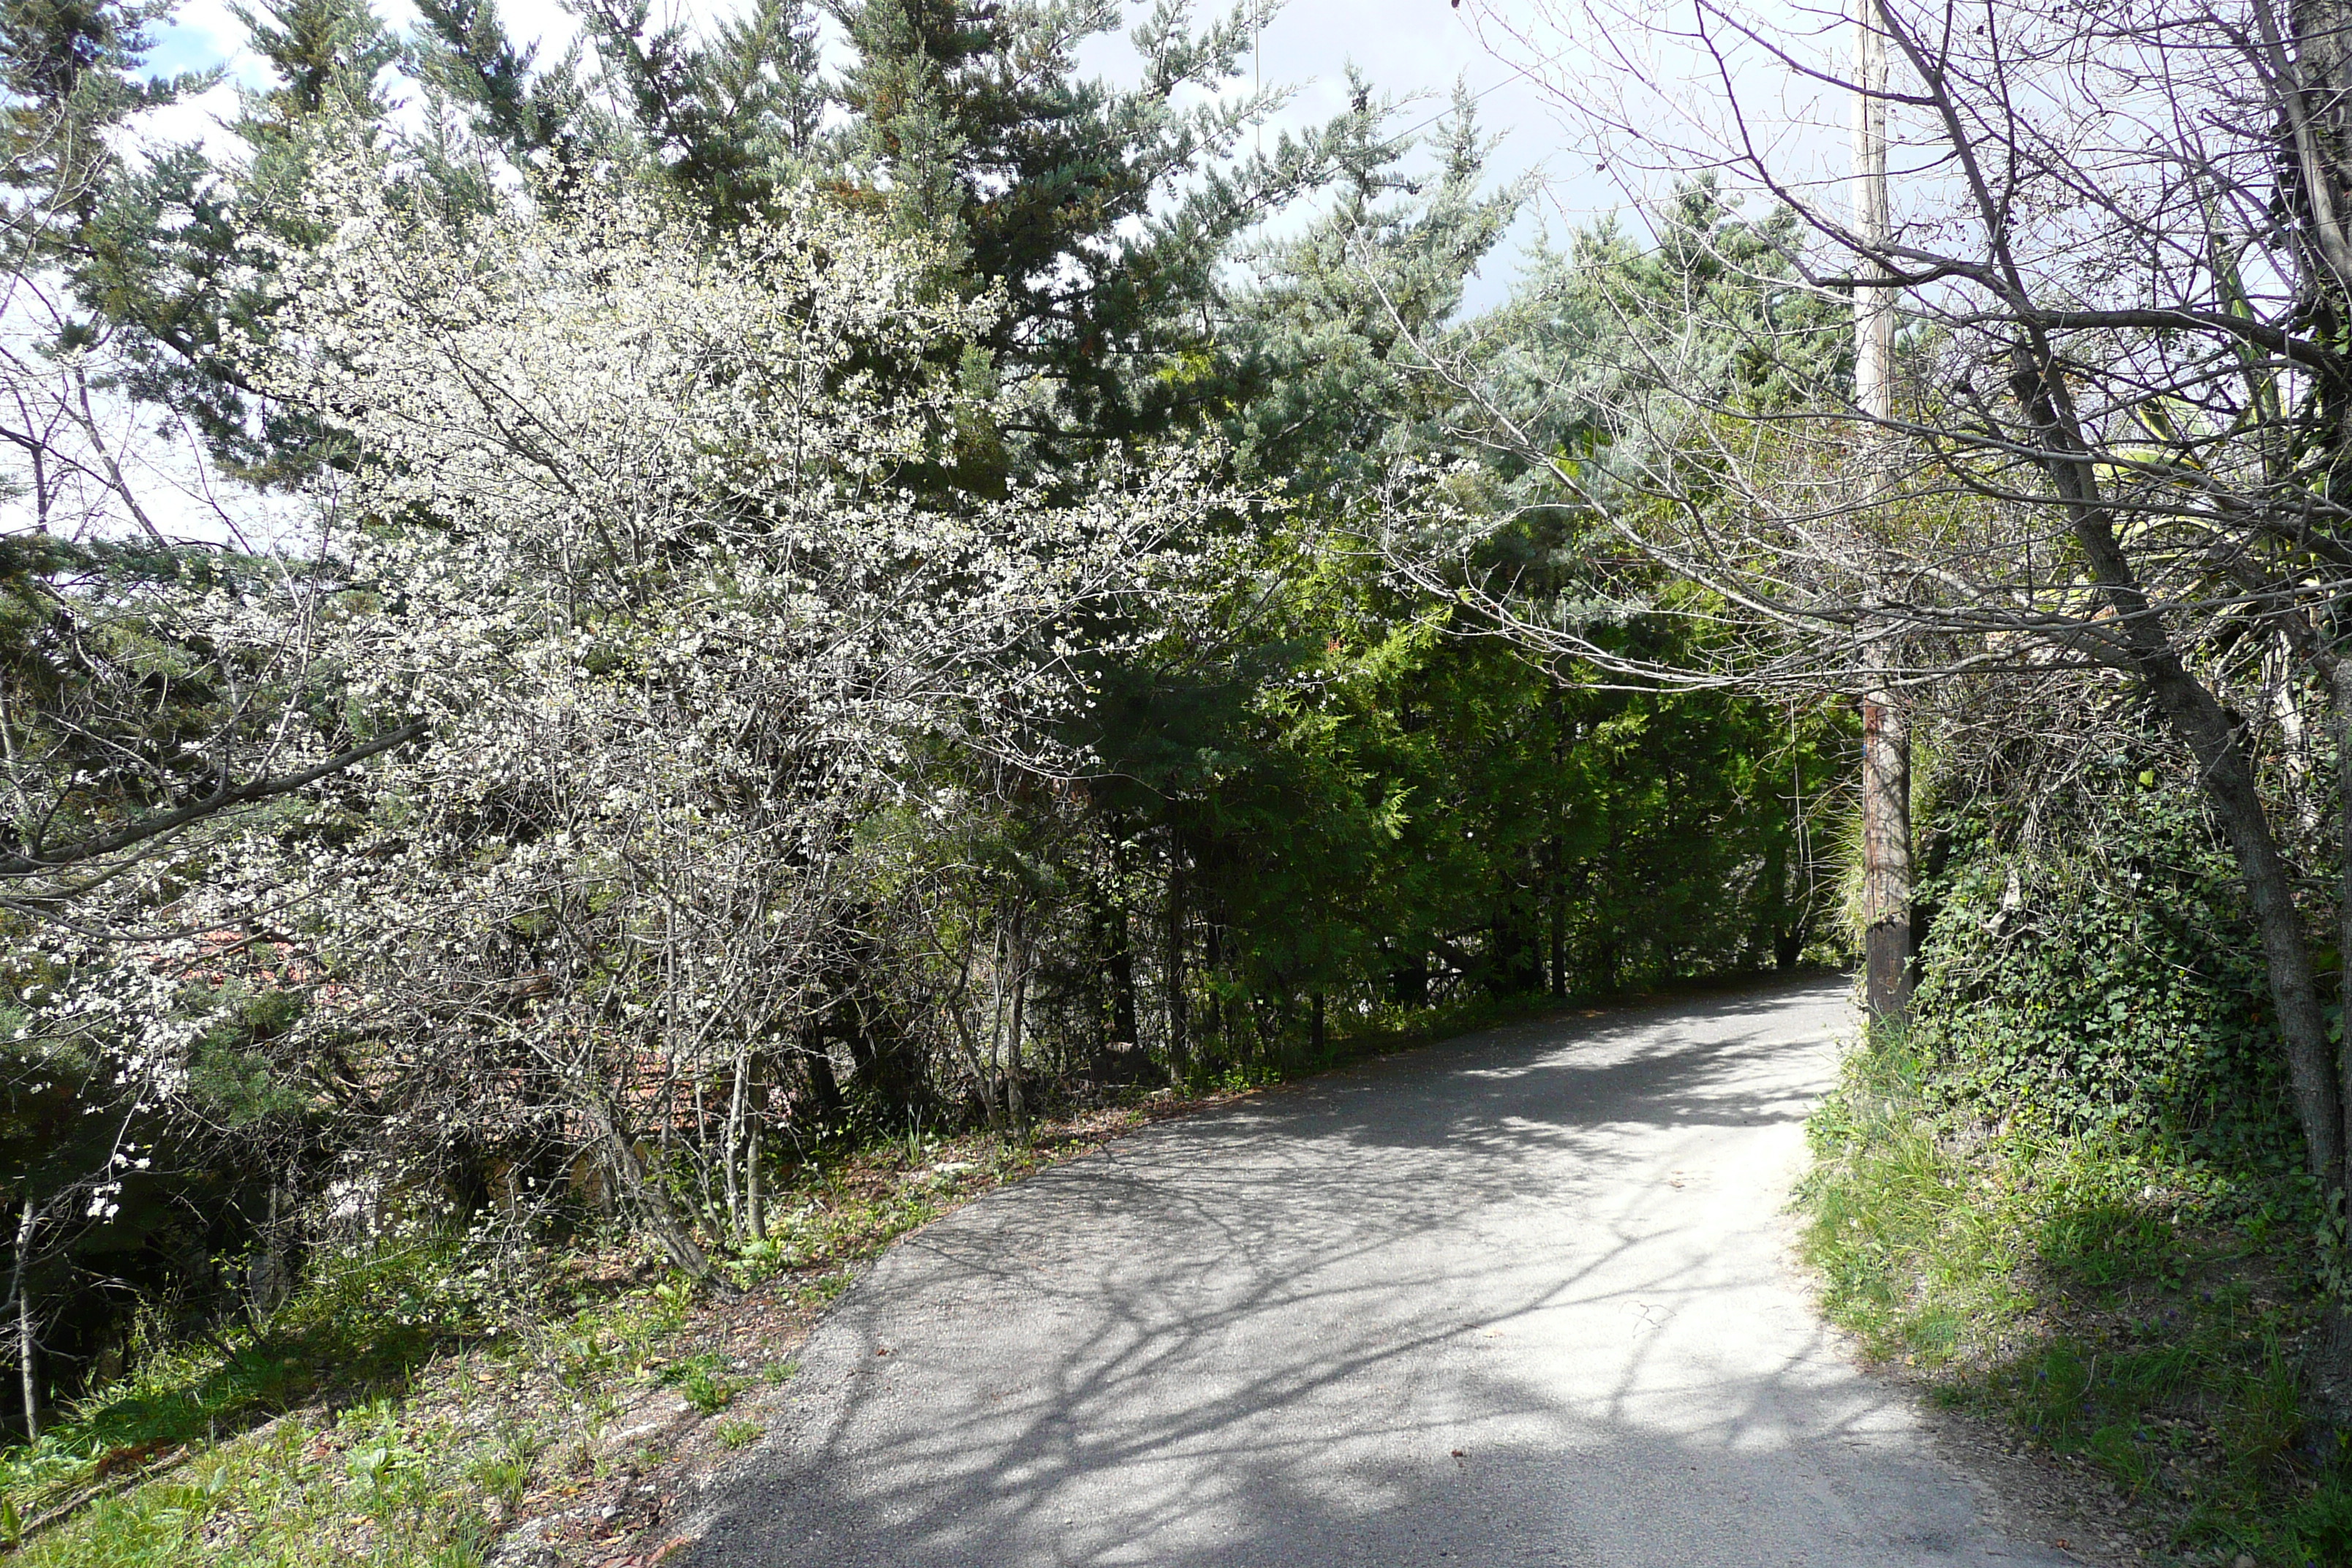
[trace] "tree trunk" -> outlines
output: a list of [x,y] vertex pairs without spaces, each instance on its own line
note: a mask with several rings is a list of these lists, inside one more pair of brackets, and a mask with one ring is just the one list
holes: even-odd
[[37,1442],[39,1433],[39,1409],[37,1355],[31,1293],[31,1247],[37,1222],[37,1209],[29,1194],[23,1202],[16,1248],[14,1294],[16,1305],[16,1333],[22,1406],[27,1443]]
[[743,1216],[740,1168],[746,1093],[745,1056],[749,1045],[739,1043],[720,1147],[721,1194],[727,1231],[740,1236]]
[[[2281,165],[2302,192],[2309,282],[2340,310],[2352,310],[2352,6],[2344,0],[2295,0],[2290,12],[2294,79],[2284,84],[2286,141]],[[2339,1226],[2352,1219],[2339,1208],[2352,1186],[2352,661],[2339,657],[2324,664],[2336,719],[2343,858],[2338,904],[2339,1004],[2344,1009],[2334,1074],[2336,1172],[2330,1184],[2336,1195]],[[2352,1343],[2339,1344],[2338,1361],[2352,1359]],[[2352,1334],[2341,1322],[2333,1337],[2345,1342]],[[2265,5],[2261,25],[2275,29]]]
[[1112,1034],[1116,1043],[1130,1047],[1138,1043],[1138,1010],[1132,948],[1128,931],[1128,912],[1124,904],[1114,901],[1108,910],[1110,952],[1107,968],[1110,992]]
[[[2294,225],[2310,291],[2324,298],[2339,314],[2352,309],[2352,6],[2340,0],[2297,0],[2291,9],[2292,58],[2279,73],[2282,116],[2281,207],[2304,221]],[[2340,658],[2324,662],[2334,710],[2344,858],[2337,916],[2339,1032],[2330,1110],[2336,1159],[2326,1174],[2337,1251],[2333,1271],[2340,1281],[2347,1254],[2347,1197],[2352,1192],[2352,667]],[[2318,1425],[2340,1433],[2352,1426],[2352,1306],[2339,1290],[2314,1345],[2309,1373]],[[2256,0],[2256,24],[2275,53],[2282,54],[2273,12],[2264,0]],[[2305,1071],[2297,1065],[2294,1087],[2308,1143],[2313,1139],[2313,1109],[2306,1109]],[[2324,1152],[2313,1147],[2315,1166]]]
[[1115,821],[1108,827],[1108,879],[1097,885],[1095,891],[1108,993],[1110,1037],[1113,1044],[1130,1047],[1139,1043],[1133,944],[1129,929],[1125,857],[1121,846],[1121,826]]
[[745,1179],[746,1199],[745,1226],[750,1239],[756,1243],[767,1236],[763,1169],[763,1108],[759,1100],[765,1078],[759,1070],[760,1063],[755,1054],[752,1065],[753,1076],[752,1097],[746,1131]]
[[761,1215],[759,1108],[756,1102],[759,1089],[759,1058],[756,1047],[747,1040],[739,1046],[727,1121],[724,1159],[724,1194],[730,1228],[744,1242],[757,1241],[765,1233]]
[[295,1196],[284,1182],[273,1180],[268,1194],[265,1223],[246,1280],[247,1307],[250,1321],[256,1329],[291,1296],[295,1280],[295,1262],[290,1234]]
[[2012,387],[2045,454],[2042,463],[2112,617],[2127,665],[2168,725],[2187,744],[2200,765],[2201,785],[2231,847],[2264,954],[2268,984],[2289,1067],[2293,1095],[2311,1170],[2335,1203],[2340,1203],[2345,1183],[2344,1110],[2301,912],[2295,908],[2292,878],[2274,839],[2250,759],[2218,700],[2187,669],[2115,536],[2111,517],[2102,506],[2096,469],[2080,429],[2054,351],[2030,327],[2019,342]]
[[1852,197],[1850,216],[1860,260],[1853,297],[1855,326],[1855,392],[1857,410],[1872,425],[1867,440],[1891,417],[1895,338],[1895,295],[1881,260],[1891,232],[1887,174],[1887,29],[1879,0],[1853,0],[1855,80],[1851,166]]
[[803,1070],[821,1121],[829,1123],[837,1120],[845,1109],[845,1099],[833,1068],[823,1025],[812,1024],[803,1031],[801,1051]]
[[1563,849],[1556,837],[1548,842],[1547,858],[1549,873],[1547,889],[1549,924],[1549,989],[1553,999],[1565,999],[1568,993],[1566,881]]
[[[993,925],[990,966],[990,1000],[986,1058],[988,1066],[987,1100],[987,1121],[992,1128],[1010,1124],[1013,1094],[1004,1071],[1006,1016],[1011,1005],[1009,978],[1012,964],[1011,943],[1005,918],[1001,911]],[[1000,1092],[1003,1114],[999,1113]]]
[[716,1269],[667,1196],[651,1179],[630,1140],[621,1127],[601,1085],[592,1080],[592,1067],[583,1066],[573,1071],[574,1099],[588,1124],[591,1139],[614,1190],[676,1266],[699,1282],[716,1279]]
[[[2280,84],[2286,142],[2281,169],[2293,171],[2287,183],[2305,211],[2298,214],[2311,281],[2335,296],[2339,306],[2352,299],[2352,6],[2340,0],[2295,0],[2290,10],[2291,39],[2272,39],[2292,57],[2285,62],[2289,79]],[[2258,6],[2258,24],[2265,33],[2276,33],[2274,13],[2265,5]]]
[[1004,1079],[1007,1121],[1016,1132],[1026,1124],[1022,1067],[1026,1021],[1026,1004],[1030,980],[1031,949],[1026,900],[1016,908],[1008,952],[1013,968],[1013,985],[1005,1038],[1006,1049]]
[[1788,874],[1786,838],[1775,828],[1767,841],[1763,869],[1764,899],[1760,920],[1775,968],[1786,970],[1790,962],[1781,956],[1784,945],[1783,934],[1789,924],[1789,901],[1786,895]]
[[1186,927],[1180,848],[1171,841],[1165,909],[1165,998],[1168,1024],[1168,1046],[1171,1068],[1181,1076],[1190,1068],[1189,1012],[1186,989],[1185,931]]
[[[2333,713],[2341,858],[2337,901],[2339,1038],[2336,1061],[2339,1157],[2352,1163],[2352,659],[2337,658],[2325,663]],[[2309,1354],[2307,1374],[2316,1424],[2341,1433],[2352,1425],[2352,1304],[2339,1292],[2326,1312]],[[2347,1258],[2352,1252],[2345,1205],[2352,1191],[2352,1169],[2341,1174],[2333,1197],[2334,1276],[2341,1280]]]
[[[1864,482],[1874,500],[1886,489],[1881,428],[1892,418],[1895,300],[1878,259],[1890,239],[1886,135],[1888,68],[1885,23],[1878,0],[1854,0],[1856,85],[1853,137],[1853,228],[1864,258],[1854,291],[1856,405],[1864,420]],[[1894,1019],[1906,1012],[1912,988],[1911,907],[1913,882],[1909,730],[1896,693],[1882,687],[1865,692],[1863,794],[1864,884],[1865,1002],[1872,1019]]]
[[[2343,1016],[2336,1063],[2340,1156],[2352,1162],[2352,1139],[2344,1138],[2344,1130],[2352,1130],[2352,658],[2338,658],[2328,670],[2336,729],[2337,791],[2340,815],[2341,858],[2337,916],[2337,939],[2339,957],[2338,1000]],[[2341,1191],[2352,1194],[2352,1169],[2346,1170],[2338,1181]]]

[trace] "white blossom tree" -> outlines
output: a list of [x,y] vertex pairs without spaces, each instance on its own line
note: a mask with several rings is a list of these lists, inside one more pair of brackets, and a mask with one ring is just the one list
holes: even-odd
[[992,307],[924,294],[925,258],[808,195],[784,219],[712,243],[639,192],[611,188],[547,216],[520,202],[481,216],[434,211],[374,161],[334,162],[308,197],[322,243],[270,257],[285,299],[269,344],[250,346],[253,383],[342,436],[349,459],[319,497],[332,573],[277,601],[211,599],[214,635],[226,646],[267,646],[292,613],[322,625],[342,704],[415,741],[327,784],[214,856],[204,878],[167,907],[171,938],[144,951],[141,969],[299,992],[308,1009],[269,1052],[346,1115],[370,1119],[387,1177],[458,1148],[496,1151],[507,1173],[571,1150],[593,1153],[601,1189],[624,1202],[682,1267],[706,1273],[707,1256],[648,1164],[723,1194],[724,1224],[759,1231],[756,1132],[763,1066],[788,1053],[870,894],[877,814],[948,822],[981,777],[1079,767],[1087,668],[1141,596],[1186,592],[1204,518],[1245,502],[1210,491],[1181,460],[1106,464],[1079,494],[965,497],[936,479],[954,441],[1009,414],[960,374],[960,353]]

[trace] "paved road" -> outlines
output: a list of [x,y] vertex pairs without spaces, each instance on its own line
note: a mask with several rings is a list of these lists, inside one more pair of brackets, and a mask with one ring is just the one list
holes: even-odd
[[708,1534],[679,1568],[1028,1568],[1028,1564],[1249,1568],[1966,1564],[2066,1561],[1997,1536],[1979,1518],[1973,1487],[1935,1455],[1898,1394],[1856,1371],[1815,1320],[1786,1262],[1785,1194],[1803,1159],[1801,1117],[1833,1078],[1836,1035],[1851,1029],[1843,983],[1813,983],[1469,1037],[1142,1133],[978,1202],[894,1247],[807,1343],[792,1412],[714,1503]]

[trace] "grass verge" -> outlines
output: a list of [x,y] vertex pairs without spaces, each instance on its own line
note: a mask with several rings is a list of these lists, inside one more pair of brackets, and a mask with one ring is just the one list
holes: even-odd
[[655,1563],[681,1472],[710,1468],[759,1439],[808,1328],[866,1261],[896,1237],[983,1192],[1201,1102],[1166,1098],[1035,1126],[1023,1136],[902,1137],[813,1159],[777,1194],[768,1238],[726,1262],[740,1293],[714,1300],[629,1249],[495,1262],[436,1237],[316,1261],[304,1291],[261,1326],[149,1356],[131,1377],[82,1401],[32,1445],[0,1453],[0,1544],[29,1568],[314,1568],[361,1561],[394,1568],[477,1568],[520,1533],[535,1544],[517,1560],[573,1564]]
[[2298,1379],[2302,1345],[2317,1322],[2306,1195],[2158,1154],[2111,1135],[2059,1136],[2013,1126],[1983,1127],[1938,1104],[1929,1070],[1898,1033],[1885,1032],[1849,1058],[1841,1089],[1811,1120],[1815,1168],[1801,1191],[1805,1254],[1823,1279],[1825,1310],[1877,1359],[1911,1368],[1940,1402],[2008,1423],[2023,1446],[2098,1471],[2120,1489],[2161,1555],[2189,1563],[2352,1564],[2352,1469],[2308,1438]]

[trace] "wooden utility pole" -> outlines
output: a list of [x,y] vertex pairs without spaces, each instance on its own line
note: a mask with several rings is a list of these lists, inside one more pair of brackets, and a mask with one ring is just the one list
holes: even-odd
[[[1874,501],[1888,484],[1884,466],[1885,423],[1893,416],[1895,306],[1892,289],[1871,282],[1886,275],[1877,260],[1892,233],[1887,184],[1887,53],[1881,0],[1854,0],[1855,62],[1853,160],[1853,227],[1861,254],[1855,274],[1856,400],[1864,423],[1865,484]],[[1911,919],[1914,877],[1910,813],[1910,752],[1907,722],[1896,690],[1882,667],[1864,692],[1864,767],[1863,788],[1866,1007],[1873,1020],[1899,1016],[1907,1007],[1911,988]]]

